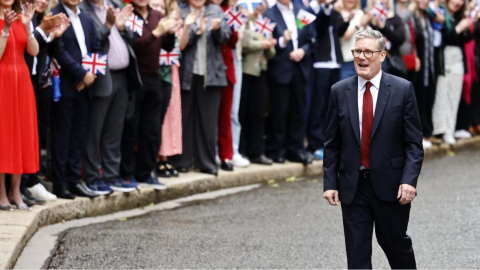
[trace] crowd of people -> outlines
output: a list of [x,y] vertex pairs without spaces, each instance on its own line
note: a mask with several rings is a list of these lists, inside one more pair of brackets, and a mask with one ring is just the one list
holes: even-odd
[[[76,195],[91,198],[116,192],[132,192],[141,184],[166,189],[160,177],[174,177],[192,170],[217,176],[218,169],[229,171],[255,163],[267,166],[275,163],[298,162],[306,165],[322,159],[331,86],[341,80],[355,75],[354,56],[355,33],[367,28],[379,30],[387,40],[387,57],[383,64],[383,71],[410,80],[414,86],[423,129],[423,148],[444,142],[453,145],[456,140],[480,134],[480,86],[477,75],[478,61],[474,52],[480,45],[480,27],[477,3],[464,0],[366,0],[280,0],[274,1],[240,0],[245,6],[234,0],[125,0],[121,3],[116,0],[25,0],[0,0],[0,209],[11,211],[14,204],[20,210],[58,198],[74,199]],[[105,74],[85,70],[81,60],[90,53],[107,55]],[[241,26],[232,27],[224,17],[236,5],[246,19]],[[258,18],[268,18],[276,24],[271,33],[261,33],[256,26]],[[302,9],[315,17],[314,21],[299,25],[297,16]],[[53,192],[48,192],[39,179],[42,174],[53,182]],[[378,51],[363,51],[364,57],[368,58]]]

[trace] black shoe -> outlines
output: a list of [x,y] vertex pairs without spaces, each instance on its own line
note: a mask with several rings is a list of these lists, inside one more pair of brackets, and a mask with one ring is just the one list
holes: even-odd
[[308,163],[306,164],[310,164],[315,160],[319,160],[321,159],[316,159],[315,155],[308,151],[305,151],[305,155],[307,159],[307,161]]
[[177,167],[176,170],[181,173],[185,173],[189,172],[190,169],[187,167]]
[[217,170],[207,169],[201,169],[200,172],[203,173],[209,174],[213,175],[218,176],[218,172]]
[[171,177],[177,177],[179,176],[179,172],[172,166],[170,164],[166,163],[167,170],[170,172]]
[[268,158],[264,155],[261,155],[253,158],[249,158],[250,162],[253,163],[264,165],[271,165],[273,164],[273,160]]
[[27,197],[22,193],[21,192],[21,196],[24,203],[28,206],[32,206],[36,204],[36,201],[31,199]]
[[309,164],[312,162],[312,158],[307,158],[305,151],[301,150],[296,150],[298,151],[287,153],[286,158],[287,159],[291,162],[297,162],[301,163],[305,165]]
[[273,162],[278,163],[284,163],[285,161],[285,159],[283,155],[273,155],[271,156],[270,157],[270,158]]
[[[33,201],[34,204],[40,205],[44,205],[46,202],[45,200],[34,197],[27,188],[22,188],[21,193],[27,200],[32,201]],[[28,206],[28,203],[27,204]]]
[[92,198],[98,197],[99,195],[92,191],[86,188],[83,184],[79,183],[70,187],[70,191],[74,194],[78,196]]
[[156,172],[158,177],[168,178],[171,177],[171,174],[167,167],[165,162],[159,162],[158,164],[157,162],[157,167]]
[[54,194],[59,198],[66,199],[75,199],[75,195],[71,193],[69,189],[65,186],[57,187],[54,186],[53,193]]
[[221,169],[227,171],[233,171],[233,165],[231,161],[230,160],[226,160],[222,162],[220,166]]

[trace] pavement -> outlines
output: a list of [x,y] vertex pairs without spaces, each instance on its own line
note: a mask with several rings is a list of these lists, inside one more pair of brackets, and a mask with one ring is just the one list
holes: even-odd
[[[265,185],[260,188],[212,200],[195,203],[171,210],[153,212],[136,218],[122,219],[68,230],[61,239],[59,245],[48,267],[54,269],[88,268],[103,269],[135,268],[200,269],[236,268],[247,269],[318,269],[347,268],[341,214],[341,208],[329,206],[322,196],[322,185],[320,180],[304,180]],[[471,269],[480,266],[479,246],[480,240],[480,180],[480,151],[464,151],[455,157],[447,156],[425,162],[418,184],[418,197],[413,201],[408,232],[412,238],[419,269]],[[389,268],[386,258],[379,246],[375,242],[373,256],[373,268]]]
[[[320,176],[322,172],[322,162],[316,162],[306,167],[296,163],[276,164],[272,166],[251,165],[247,168],[236,168],[234,172],[220,172],[218,177],[193,172],[181,175],[181,177],[164,180],[169,189],[165,191],[157,191],[150,188],[143,188],[130,194],[114,193],[112,195],[93,199],[79,198],[72,200],[58,200],[42,206],[35,206],[31,212],[20,211],[8,212],[0,212],[0,269],[9,269],[13,267],[18,257],[28,241],[38,228],[46,225],[87,217],[99,216],[124,210],[131,209],[175,199],[194,194],[232,187],[248,185],[258,183],[265,183],[272,180],[281,181],[291,177],[310,176]],[[456,145],[450,147],[446,144],[426,150],[426,159],[436,156],[453,155],[457,152],[465,149],[480,148],[480,136],[471,139],[458,141]]]

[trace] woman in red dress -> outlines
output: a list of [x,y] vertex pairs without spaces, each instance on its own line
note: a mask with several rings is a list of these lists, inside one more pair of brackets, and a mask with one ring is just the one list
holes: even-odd
[[[36,106],[34,92],[29,73],[24,57],[25,48],[31,56],[36,56],[39,50],[39,46],[30,29],[30,22],[34,14],[34,8],[30,3],[24,4],[22,15],[18,15],[21,11],[21,0],[0,0],[0,133],[0,210],[12,211],[10,203],[15,204],[18,209],[30,210],[23,202],[20,191],[20,178],[23,173],[31,174],[37,172],[39,168],[38,141]],[[5,186],[5,174],[11,174],[11,187],[8,196]]]

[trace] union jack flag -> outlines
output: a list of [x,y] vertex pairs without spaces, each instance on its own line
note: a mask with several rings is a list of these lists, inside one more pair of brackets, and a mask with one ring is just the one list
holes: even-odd
[[140,36],[142,36],[143,32],[143,24],[144,24],[143,20],[136,15],[135,14],[131,14],[133,15],[127,20],[128,21],[124,24],[128,27],[134,32],[138,34]]
[[380,1],[376,1],[373,7],[372,8],[372,13],[373,17],[378,18],[380,22],[384,23],[387,19],[387,16],[389,12],[388,6],[384,4],[384,3]]
[[168,52],[162,49],[161,50],[159,57],[159,63],[161,66],[165,66],[174,65],[180,66],[180,60],[179,62],[180,56],[180,51],[178,47],[176,47],[170,52]]
[[107,63],[107,55],[102,54],[90,53],[89,53],[84,56],[83,55],[82,63],[82,67],[86,70],[94,74],[99,75],[105,75],[106,71]]
[[224,13],[224,19],[228,24],[230,26],[236,31],[238,31],[243,24],[247,21],[247,17],[236,7],[235,7],[228,10]]
[[276,25],[276,23],[272,20],[267,17],[264,17],[260,15],[256,18],[255,25],[256,31],[263,35],[267,38],[271,36]]

